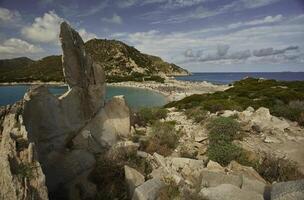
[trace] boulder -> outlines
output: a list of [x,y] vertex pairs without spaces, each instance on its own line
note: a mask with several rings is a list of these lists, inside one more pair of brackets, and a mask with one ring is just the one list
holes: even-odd
[[222,173],[209,171],[207,170],[203,170],[201,173],[202,182],[201,183],[201,188],[206,187],[215,187],[222,184],[228,184],[233,185],[240,188],[242,185],[242,176],[232,175],[225,175]]
[[228,166],[228,170],[229,168],[232,172],[230,173],[237,175],[242,175],[250,179],[257,180],[266,184],[266,181],[260,176],[258,172],[251,167],[245,166],[242,165],[235,161],[231,161],[229,165]]
[[131,198],[135,189],[135,188],[139,186],[145,182],[145,177],[139,172],[133,168],[130,167],[125,165],[124,168],[126,182],[129,188],[129,194]]
[[251,111],[253,110],[248,110],[248,109],[244,111],[239,113],[239,118],[240,120],[248,123],[260,132],[261,131],[266,131],[277,130],[283,132],[286,128],[290,127],[289,123],[287,121],[271,115],[269,109],[262,107],[261,107],[254,112]]
[[205,188],[204,188],[200,191],[200,195],[203,199],[210,200],[264,200],[263,196],[262,195],[255,192],[242,190],[238,187],[234,185],[228,184],[221,184],[215,187]]
[[292,181],[277,183],[276,183],[272,185],[271,196],[271,200],[303,200],[304,196],[304,180],[302,179],[303,180]]
[[134,194],[132,200],[156,200],[159,195],[161,189],[165,187],[166,187],[165,183],[161,180],[157,178],[153,178],[145,182],[141,185],[135,189]]

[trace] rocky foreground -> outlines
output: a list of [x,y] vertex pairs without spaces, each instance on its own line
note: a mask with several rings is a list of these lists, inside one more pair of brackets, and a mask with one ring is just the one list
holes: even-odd
[[[109,102],[105,102],[105,79],[103,70],[85,51],[84,44],[78,33],[65,22],[61,24],[60,34],[63,52],[63,71],[70,90],[59,97],[52,95],[45,86],[32,86],[22,100],[0,110],[1,145],[0,150],[0,200],[57,200],[132,199],[136,200],[159,199],[248,200],[260,200],[264,199],[279,200],[303,199],[304,195],[303,165],[304,161],[304,129],[295,122],[272,116],[267,108],[254,109],[250,107],[244,111],[233,111],[229,110],[213,113],[197,110],[178,109],[173,107],[153,110],[147,109],[132,115],[122,96],[113,97]],[[209,92],[214,92],[217,88],[204,83]],[[151,84],[147,88],[160,90],[161,85]],[[185,87],[180,86],[181,94],[187,90],[186,84]],[[175,86],[168,83],[168,88]],[[200,89],[199,83],[195,88]]]

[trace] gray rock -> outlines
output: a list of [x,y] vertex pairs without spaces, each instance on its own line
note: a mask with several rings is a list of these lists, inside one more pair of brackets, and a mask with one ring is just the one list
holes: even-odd
[[96,63],[94,63],[89,54],[85,52],[84,42],[78,33],[73,29],[65,22],[63,22],[60,27],[60,38],[62,46],[63,54],[62,60],[63,62],[63,70],[65,78],[70,88],[81,88],[83,91],[81,102],[82,110],[84,111],[86,118],[89,118],[95,113],[103,106],[105,97],[105,75],[102,67]]
[[300,180],[277,183],[273,184],[271,192],[271,200],[303,200],[304,198],[304,179]]
[[236,186],[228,184],[222,184],[215,187],[208,188],[204,188],[200,191],[200,195],[203,199],[210,200],[262,200],[264,199],[262,195],[255,192],[243,190]]
[[166,187],[165,183],[159,179],[155,178],[154,178],[147,181],[135,189],[134,194],[132,200],[156,200],[159,195],[160,190],[165,187]]
[[236,186],[240,188],[242,185],[242,178],[241,176],[233,175],[226,175],[222,173],[218,172],[215,172],[204,170],[201,172],[202,180],[201,187],[214,187],[223,184],[228,184]]
[[129,187],[129,193],[130,197],[132,197],[134,192],[135,188],[139,186],[145,182],[145,177],[140,173],[136,170],[132,168],[125,165],[124,167],[125,177],[127,184]]
[[260,181],[251,179],[248,178],[243,176],[242,187],[241,185],[242,190],[250,191],[254,191],[262,195],[264,194],[266,186],[266,184]]

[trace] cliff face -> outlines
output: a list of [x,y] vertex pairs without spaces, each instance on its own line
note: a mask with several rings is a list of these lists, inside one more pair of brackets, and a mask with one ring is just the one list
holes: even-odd
[[[133,47],[129,46],[122,42],[114,40],[92,39],[84,44],[85,51],[90,54],[94,62],[98,63],[104,68],[107,80],[110,81],[114,81],[121,80],[120,76],[124,78],[123,80],[135,80],[139,77],[156,76],[154,75],[161,76],[166,75],[168,76],[189,75],[188,71],[174,64],[165,62],[160,57],[144,54]],[[51,81],[64,81],[62,70],[61,56],[49,56],[37,61],[33,61],[27,58],[20,58],[4,60],[0,60],[0,82],[27,82],[40,80],[44,82]]]

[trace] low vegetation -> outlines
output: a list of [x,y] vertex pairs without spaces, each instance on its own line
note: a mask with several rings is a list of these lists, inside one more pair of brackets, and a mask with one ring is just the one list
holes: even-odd
[[294,180],[300,179],[304,178],[304,175],[300,172],[299,171],[297,164],[291,161],[281,158],[277,158],[274,156],[270,154],[269,154],[264,157],[263,158],[261,162],[255,166],[255,168],[260,175],[266,180],[271,183],[275,181],[278,182]]
[[119,154],[119,157],[114,157],[106,155],[102,156],[97,160],[95,169],[91,172],[91,180],[97,185],[98,189],[97,197],[95,199],[99,200],[118,199],[122,200],[124,199],[128,199],[128,187],[125,181],[124,166],[125,164],[137,170],[143,174],[148,174],[152,172],[152,169],[148,162],[143,158],[136,156],[136,154],[125,154],[121,153],[123,154]]
[[236,120],[229,117],[218,117],[211,120],[207,126],[209,133],[209,144],[207,152],[208,157],[212,160],[217,162],[225,166],[229,164],[233,160],[239,161],[243,156],[243,149],[233,143],[233,140],[241,138],[240,129],[240,125]]
[[188,109],[185,111],[185,115],[186,115],[188,119],[192,119],[196,122],[199,123],[207,118],[207,111],[202,108],[203,107],[197,106],[199,107],[193,107],[195,108]]
[[162,155],[166,156],[170,155],[177,145],[180,135],[181,137],[181,132],[176,130],[175,127],[175,122],[169,121],[164,122],[156,121],[152,124],[152,132],[150,136],[151,137],[147,142],[147,143],[143,145],[143,150],[147,152],[152,154],[152,153],[156,152]]
[[297,121],[300,125],[304,125],[304,110],[303,106],[304,98],[304,81],[281,81],[247,78],[247,79],[236,81],[231,88],[224,91],[212,93],[213,94],[195,94],[178,101],[172,102],[166,105],[166,107],[176,107],[182,109],[191,109],[199,107],[202,109],[215,113],[214,112],[225,110],[236,110],[241,111],[252,105],[256,110],[260,107],[267,107],[273,115],[286,118],[293,121]]
[[160,190],[160,191],[158,199],[161,200],[171,200],[180,197],[181,194],[178,187],[174,181],[171,177],[165,177],[164,181],[166,185],[167,186]]
[[23,180],[23,179],[28,178],[26,179],[30,179],[34,177],[33,171],[34,167],[32,164],[28,163],[21,163],[16,167],[16,171],[15,172],[18,177]]
[[141,124],[139,125],[144,125],[151,124],[156,121],[161,119],[165,119],[167,116],[168,110],[164,108],[161,108],[156,107],[152,108],[143,108],[139,111],[137,115],[138,119],[135,121]]

